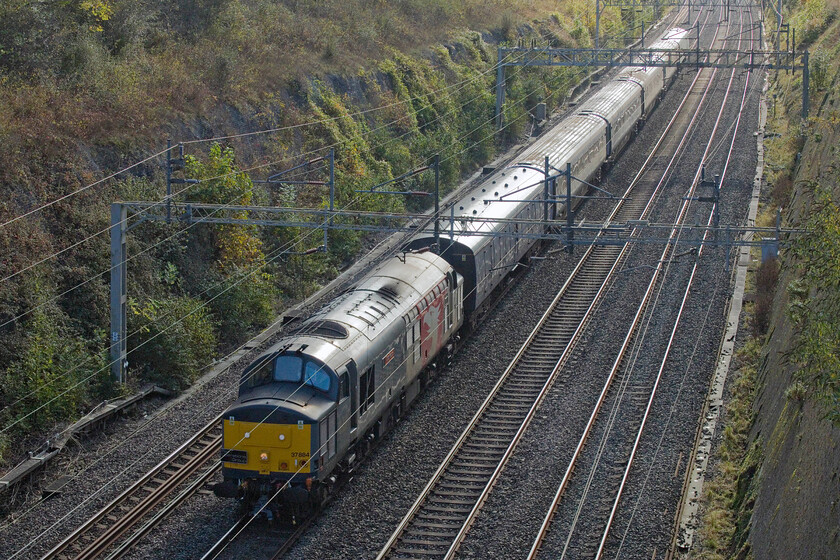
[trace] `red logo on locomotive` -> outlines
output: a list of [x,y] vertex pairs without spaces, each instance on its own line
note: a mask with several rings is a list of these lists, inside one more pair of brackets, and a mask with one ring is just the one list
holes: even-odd
[[426,366],[430,355],[435,355],[437,351],[441,348],[444,342],[445,328],[445,316],[444,309],[446,292],[444,291],[435,298],[427,308],[420,313],[421,337],[421,354],[422,366]]

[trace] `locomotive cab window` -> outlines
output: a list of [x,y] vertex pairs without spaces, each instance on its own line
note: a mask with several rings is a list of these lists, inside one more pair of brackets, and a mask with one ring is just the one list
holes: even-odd
[[307,361],[304,368],[304,383],[322,391],[327,392],[329,391],[331,384],[331,377],[325,367],[311,361]]
[[275,381],[281,381],[300,382],[301,378],[301,369],[303,364],[303,360],[300,356],[284,355],[277,358],[275,363],[274,378]]
[[337,393],[337,380],[334,382],[334,375],[328,367],[324,365],[299,355],[284,354],[266,362],[253,367],[247,374],[247,386],[251,388],[273,382],[285,382],[309,386],[319,391],[330,394],[335,397]]
[[262,358],[250,366],[243,372],[241,384],[249,388],[256,387],[270,382],[272,378],[273,361],[271,355]]

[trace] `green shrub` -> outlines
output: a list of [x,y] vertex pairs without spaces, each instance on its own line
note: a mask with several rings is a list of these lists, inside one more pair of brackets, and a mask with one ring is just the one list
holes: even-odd
[[188,297],[174,297],[161,300],[150,299],[140,303],[134,300],[129,301],[128,333],[139,332],[128,339],[129,362],[133,372],[139,372],[142,377],[171,389],[183,389],[198,377],[204,368],[211,363],[215,355],[217,341],[216,324],[209,310],[199,300]]
[[0,374],[0,417],[4,429],[13,437],[40,431],[62,421],[73,418],[96,398],[101,397],[109,375],[105,356],[92,351],[94,344],[104,347],[104,334],[95,341],[86,341],[78,333],[66,326],[66,317],[55,305],[47,305],[34,311],[25,323],[26,334],[19,358]]
[[216,282],[207,290],[208,305],[218,319],[223,343],[227,345],[238,343],[247,339],[255,328],[267,325],[274,319],[278,300],[278,292],[273,283],[273,277],[259,270],[254,271],[237,269],[229,272],[225,280],[217,275],[210,278]]
[[832,62],[830,53],[822,48],[818,48],[809,56],[809,64],[811,84],[815,91],[820,91],[825,89],[830,84],[830,77],[829,73],[831,69]]

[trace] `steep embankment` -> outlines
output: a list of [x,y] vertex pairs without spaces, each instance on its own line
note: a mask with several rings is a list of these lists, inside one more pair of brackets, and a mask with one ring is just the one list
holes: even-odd
[[[827,559],[840,557],[840,439],[838,387],[838,321],[836,272],[840,266],[840,238],[837,234],[840,216],[822,197],[840,201],[840,126],[840,93],[837,89],[840,21],[836,21],[810,47],[816,58],[811,65],[814,82],[812,116],[793,173],[793,193],[784,220],[791,226],[813,229],[794,254],[784,256],[773,308],[773,320],[759,370],[759,388],[754,406],[756,417],[749,439],[762,442],[764,449],[755,496],[749,540],[755,558],[792,558]],[[786,111],[794,111],[798,85],[779,78],[776,85],[789,105]],[[818,344],[831,356],[820,356],[807,346]],[[824,258],[830,270],[818,271]],[[796,133],[794,126],[782,134]],[[824,211],[827,224],[818,218]]]
[[[567,69],[509,69],[504,132],[495,135],[493,116],[496,46],[521,40],[557,45],[588,45],[594,25],[593,11],[579,2],[472,0],[339,1],[285,0],[76,0],[47,3],[12,0],[0,3],[0,297],[0,462],[11,442],[27,435],[39,435],[118,389],[108,380],[109,203],[118,200],[160,200],[165,192],[163,157],[154,157],[113,180],[98,182],[113,172],[161,151],[168,138],[188,142],[185,166],[176,176],[202,180],[198,185],[177,185],[180,200],[220,204],[325,206],[323,186],[267,186],[252,181],[336,149],[336,207],[357,210],[418,210],[418,198],[359,195],[358,191],[418,167],[440,153],[443,191],[529,130],[531,110],[541,101],[550,109],[563,101],[579,73]],[[132,380],[152,380],[177,389],[188,384],[210,365],[220,349],[229,348],[272,319],[279,308],[312,292],[359,252],[363,239],[355,232],[332,232],[329,253],[306,253],[321,242],[304,229],[143,224],[133,228],[129,240],[129,367]],[[600,22],[613,46],[622,45],[624,29],[637,29],[635,11],[622,17],[611,7]],[[423,175],[403,185],[410,190],[431,190],[431,178]],[[299,171],[293,179],[324,180],[323,173]],[[239,135],[269,128],[272,133]]]
[[731,389],[727,424],[717,456],[718,472],[707,493],[701,540],[693,558],[832,559],[840,557],[840,304],[840,152],[840,25],[837,2],[805,2],[791,7],[791,24],[811,54],[811,115],[806,127],[800,129],[801,76],[772,72],[768,98],[770,117],[766,132],[767,188],[762,198],[767,218],[781,205],[784,226],[807,229],[781,255],[777,282],[773,263],[759,267],[755,275],[756,303],[747,308],[754,335],[739,355],[740,368]]

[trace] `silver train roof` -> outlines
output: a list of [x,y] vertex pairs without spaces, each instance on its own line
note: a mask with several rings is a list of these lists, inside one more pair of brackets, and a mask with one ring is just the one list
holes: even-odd
[[[483,220],[504,219],[516,214],[519,209],[529,203],[512,201],[539,198],[544,188],[543,183],[544,173],[531,167],[544,169],[544,159],[547,155],[551,165],[563,170],[566,162],[574,161],[581,150],[581,143],[592,135],[605,130],[606,125],[602,119],[594,116],[576,114],[567,118],[528,147],[519,158],[519,162],[530,166],[516,165],[494,174],[457,202],[454,208],[454,216],[465,218],[481,218],[482,221],[463,226],[457,221],[453,227],[456,241],[472,249],[484,244],[480,235],[461,235],[465,229],[471,232],[490,232],[500,230],[504,225]],[[654,43],[650,48],[665,49],[677,49],[687,37],[688,32],[681,28],[672,28],[667,31],[661,40]],[[441,215],[441,237],[448,237],[450,225],[446,215]],[[633,86],[627,83],[619,85],[621,93],[632,91]],[[628,68],[630,72],[648,72],[654,69]],[[498,201],[502,195],[510,201]]]
[[394,323],[402,321],[404,316],[414,317],[417,313],[416,306],[443,278],[452,269],[442,258],[430,252],[401,254],[388,260],[351,290],[341,295],[304,322],[276,345],[274,349],[293,343],[289,350],[296,350],[302,343],[307,345],[305,353],[331,365],[333,354],[340,353],[343,358],[352,358],[363,348],[369,348],[369,342]]

